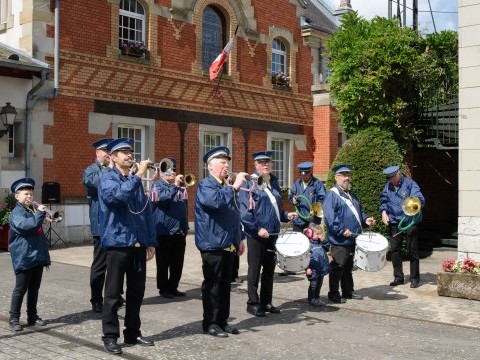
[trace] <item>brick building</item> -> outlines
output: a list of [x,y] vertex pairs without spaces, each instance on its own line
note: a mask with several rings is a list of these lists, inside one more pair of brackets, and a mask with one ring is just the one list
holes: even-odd
[[[31,142],[26,145],[22,136],[15,137],[16,146],[28,150],[18,169],[35,178],[38,184],[56,181],[60,188],[60,202],[53,206],[65,212],[64,222],[57,225],[64,236],[74,243],[89,238],[88,217],[84,188],[81,182],[82,171],[94,160],[94,151],[90,144],[97,138],[129,136],[135,139],[135,154],[137,161],[148,158],[157,161],[167,156],[177,158],[177,172],[194,174],[200,180],[204,175],[203,154],[215,145],[226,145],[232,149],[233,171],[254,171],[250,153],[268,148],[274,152],[274,171],[283,187],[287,187],[296,179],[295,164],[308,160],[314,161],[316,174],[324,178],[338,148],[338,124],[325,87],[326,61],[321,52],[336,26],[335,16],[322,1],[294,0],[263,1],[205,0],[38,0],[22,1],[0,0],[0,18],[7,13],[10,22],[0,33],[0,42],[7,42],[52,65],[50,77],[32,112]],[[239,28],[220,80],[210,81],[207,68]],[[25,130],[24,121],[14,126],[18,136]]]

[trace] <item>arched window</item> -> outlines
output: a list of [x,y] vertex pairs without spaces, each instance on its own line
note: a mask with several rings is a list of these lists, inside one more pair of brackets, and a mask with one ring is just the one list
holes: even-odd
[[203,12],[202,27],[202,67],[204,70],[208,70],[211,64],[220,53],[226,43],[226,36],[225,32],[226,26],[224,17],[218,10],[208,5]]
[[272,67],[271,65],[272,76],[278,75],[280,72],[287,76],[288,76],[287,59],[287,49],[285,43],[277,38],[274,38],[272,45]]
[[144,45],[145,43],[145,22],[146,17],[144,7],[136,0],[121,0],[119,10],[119,48],[127,44]]

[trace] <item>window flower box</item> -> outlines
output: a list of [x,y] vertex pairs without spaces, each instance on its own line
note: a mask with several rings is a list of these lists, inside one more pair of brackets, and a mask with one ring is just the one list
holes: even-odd
[[121,54],[124,55],[139,58],[145,57],[147,50],[143,42],[127,41],[123,41],[120,45]]

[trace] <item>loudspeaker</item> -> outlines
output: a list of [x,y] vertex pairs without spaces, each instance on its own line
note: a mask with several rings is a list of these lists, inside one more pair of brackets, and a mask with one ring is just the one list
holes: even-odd
[[60,191],[60,184],[56,182],[45,182],[42,186],[42,202],[43,204],[54,203],[59,203],[61,198]]

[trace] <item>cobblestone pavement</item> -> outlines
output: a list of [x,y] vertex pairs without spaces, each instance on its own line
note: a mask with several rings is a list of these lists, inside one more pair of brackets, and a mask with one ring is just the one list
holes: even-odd
[[[480,351],[480,302],[476,301],[437,296],[435,275],[441,268],[441,261],[447,257],[456,258],[456,250],[449,248],[438,248],[421,260],[421,286],[415,290],[406,285],[391,288],[388,284],[392,279],[391,262],[378,272],[366,272],[359,270],[354,272],[356,291],[364,296],[364,300],[351,300],[341,305],[330,304],[322,309],[310,307],[306,300],[308,283],[303,275],[275,276],[274,303],[282,309],[281,315],[269,314],[264,318],[256,318],[246,313],[246,282],[233,284],[232,291],[231,322],[241,328],[241,334],[224,339],[215,338],[201,333],[201,317],[202,311],[200,289],[202,279],[200,257],[193,243],[193,236],[189,234],[184,271],[179,290],[187,291],[187,297],[172,300],[159,297],[155,284],[155,261],[149,262],[146,294],[142,311],[142,331],[145,336],[155,341],[155,347],[125,346],[121,356],[110,355],[104,351],[101,339],[101,316],[90,311],[89,268],[93,249],[89,245],[51,250],[52,265],[49,271],[44,272],[38,307],[40,316],[49,322],[45,328],[26,327],[22,332],[14,333],[9,330],[7,321],[11,294],[14,284],[14,277],[8,252],[0,253],[0,270],[2,274],[0,285],[0,359],[185,359],[405,359],[409,358],[432,359],[450,359],[456,357],[476,360]],[[246,279],[246,256],[241,256],[240,277]],[[328,289],[328,276],[320,293],[325,302]],[[25,323],[25,303],[21,319]],[[404,267],[408,275],[408,262]]]

